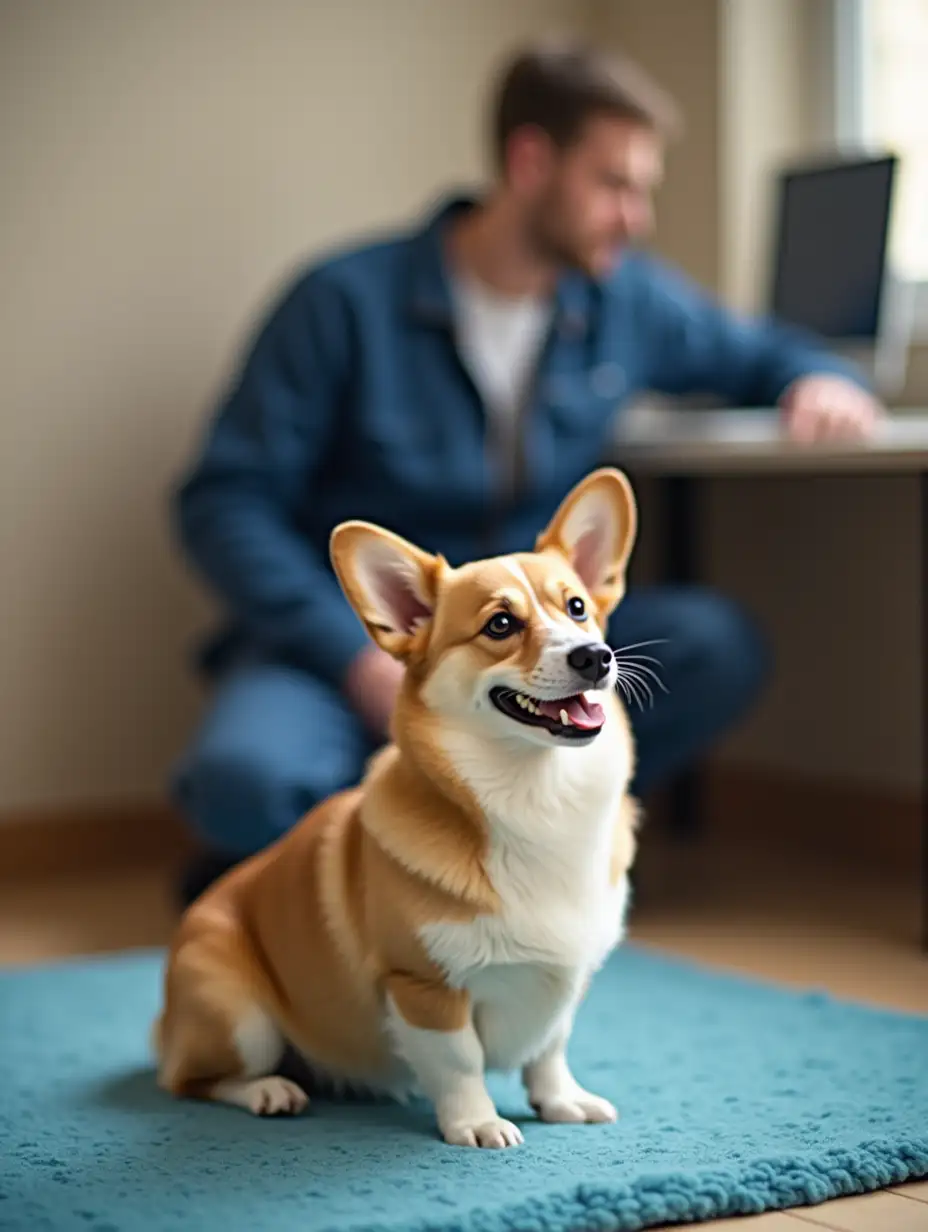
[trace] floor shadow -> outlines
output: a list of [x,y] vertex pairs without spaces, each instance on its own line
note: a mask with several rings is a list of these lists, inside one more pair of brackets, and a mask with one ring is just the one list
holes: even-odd
[[[243,1122],[258,1125],[283,1124],[324,1119],[327,1124],[342,1124],[348,1133],[352,1125],[392,1127],[397,1131],[434,1136],[434,1117],[428,1101],[416,1099],[402,1104],[386,1096],[357,1091],[340,1091],[314,1080],[312,1074],[298,1057],[288,1055],[278,1069],[279,1073],[301,1084],[310,1096],[311,1103],[309,1112],[301,1117],[255,1118],[243,1110],[225,1105],[187,1099],[178,1099],[159,1087],[154,1067],[142,1067],[111,1076],[91,1087],[86,1101],[93,1106],[131,1114],[166,1116],[178,1125],[195,1122],[204,1111],[215,1128],[231,1124],[239,1129]],[[195,1132],[203,1134],[203,1125],[199,1124]]]
[[170,1098],[157,1084],[156,1070],[151,1066],[125,1072],[107,1079],[95,1087],[92,1102],[107,1107],[127,1112],[163,1111],[166,1103]]
[[[387,1096],[360,1090],[343,1089],[320,1079],[318,1075],[314,1074],[299,1055],[288,1049],[275,1072],[295,1082],[305,1090],[314,1104],[331,1107],[358,1106],[391,1108],[395,1110],[403,1106]],[[125,1111],[142,1111],[156,1108],[162,1111],[175,1100],[158,1086],[155,1067],[142,1067],[108,1079],[97,1088],[98,1103]]]

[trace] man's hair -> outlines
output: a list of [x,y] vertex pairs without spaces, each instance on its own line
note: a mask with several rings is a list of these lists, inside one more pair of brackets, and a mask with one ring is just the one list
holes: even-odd
[[681,124],[677,103],[640,66],[618,54],[606,54],[583,42],[551,40],[523,49],[508,62],[499,77],[492,110],[492,149],[498,167],[503,168],[509,139],[518,128],[529,126],[542,130],[558,147],[565,148],[578,139],[588,120],[600,115],[635,121],[665,136],[676,136]]

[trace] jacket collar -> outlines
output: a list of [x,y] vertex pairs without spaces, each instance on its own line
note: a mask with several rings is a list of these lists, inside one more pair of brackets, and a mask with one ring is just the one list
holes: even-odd
[[[453,322],[453,304],[444,246],[444,237],[448,224],[463,212],[479,204],[479,199],[472,195],[460,194],[443,199],[411,237],[408,294],[408,306],[412,316],[421,324],[450,329]],[[586,335],[599,287],[595,281],[579,273],[569,272],[561,276],[556,289],[555,328],[562,338],[578,338]]]

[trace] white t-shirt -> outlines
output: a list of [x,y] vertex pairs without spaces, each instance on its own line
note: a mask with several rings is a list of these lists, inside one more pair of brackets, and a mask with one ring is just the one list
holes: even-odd
[[506,468],[512,463],[518,414],[529,391],[553,314],[553,303],[548,298],[503,296],[471,277],[457,274],[451,283],[456,339],[461,356],[489,412],[491,446]]

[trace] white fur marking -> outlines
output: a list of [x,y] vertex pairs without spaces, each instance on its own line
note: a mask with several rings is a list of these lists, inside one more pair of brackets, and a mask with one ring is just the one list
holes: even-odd
[[612,1104],[582,1088],[573,1077],[566,1060],[565,1047],[569,1031],[565,1030],[563,1034],[557,1037],[541,1057],[524,1068],[523,1077],[529,1101],[544,1121],[560,1123],[603,1123],[614,1122],[618,1115]]
[[296,1084],[287,1079],[277,1076],[268,1076],[251,1080],[225,1079],[215,1083],[209,1095],[213,1100],[241,1107],[259,1116],[285,1115],[295,1115],[303,1111],[309,1103],[306,1093]]
[[503,559],[502,563],[514,576],[525,589],[531,603],[543,623],[550,629],[558,633],[564,633],[568,631],[557,623],[545,610],[522,566],[514,559],[508,557]]
[[446,1141],[453,1145],[495,1147],[520,1145],[523,1137],[516,1127],[499,1117],[485,1084],[483,1051],[472,1024],[455,1032],[434,1031],[410,1026],[391,1000],[388,1005],[389,1027],[398,1051],[413,1071],[425,1095],[433,1102],[440,1129]]
[[[504,558],[502,562],[525,589],[532,605],[544,625],[550,633],[533,670],[525,683],[526,690],[538,697],[560,697],[577,690],[577,676],[567,663],[567,656],[573,649],[586,644],[600,635],[586,627],[573,627],[563,622],[556,621],[546,612],[540,599],[519,562],[511,558]],[[607,688],[614,688],[614,680],[609,680]],[[613,666],[611,670],[615,674],[618,670]]]
[[262,1077],[272,1072],[280,1060],[283,1050],[283,1041],[280,1031],[267,1013],[255,1004],[247,1012],[236,1025],[233,1036],[247,1076],[251,1078]]
[[574,1005],[580,990],[579,977],[573,970],[528,964],[488,966],[468,980],[467,988],[472,999],[475,1026],[484,1051],[487,1070],[513,1071],[540,1054],[548,1046],[552,1031],[563,1018],[567,1007]]
[[430,924],[419,933],[431,959],[440,966],[453,986],[467,988],[474,1000],[476,1026],[492,1068],[512,1068],[539,1054],[574,1000],[578,986],[596,970],[622,937],[628,892],[627,880],[611,886],[609,874],[614,834],[630,772],[627,742],[617,715],[611,712],[604,732],[589,746],[544,748],[521,741],[487,740],[474,732],[445,725],[440,742],[456,772],[473,793],[487,821],[491,840],[486,871],[502,902],[499,912],[469,922]]

